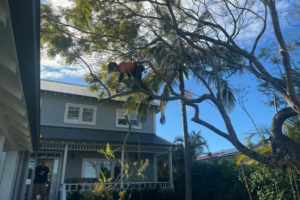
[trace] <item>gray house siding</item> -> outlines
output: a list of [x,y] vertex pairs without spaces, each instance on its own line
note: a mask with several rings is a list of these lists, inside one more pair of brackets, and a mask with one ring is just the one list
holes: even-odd
[[[65,176],[65,180],[75,178],[81,178],[82,166],[83,158],[105,158],[105,157],[97,152],[91,151],[92,152],[82,151],[68,151],[67,161],[66,168]],[[143,174],[146,177],[144,181],[142,179],[138,180],[134,180],[133,178],[136,173],[134,173],[131,179],[132,182],[149,182],[154,181],[154,177],[153,158],[153,154],[149,153],[141,153],[140,155],[140,159],[144,161],[149,160],[149,166],[148,166]],[[128,153],[129,160],[132,162],[136,162],[136,154],[138,153]],[[122,159],[121,158],[121,154],[122,153],[119,152],[115,153],[116,160]],[[72,159],[71,157],[74,152],[74,158]]]
[[[41,98],[42,102],[41,107],[41,125],[53,126],[78,128],[97,129],[111,130],[120,131],[126,131],[127,128],[116,127],[116,109],[122,109],[122,104],[119,102],[107,102],[99,101],[95,98],[81,97],[74,95],[66,95],[59,93],[46,92],[42,91],[41,94]],[[97,106],[96,125],[88,125],[76,124],[64,123],[64,118],[66,102],[67,103],[81,104],[86,105]],[[142,124],[142,129],[136,129],[136,132],[147,133],[155,133],[154,126],[153,114],[152,108],[148,115],[146,122]]]

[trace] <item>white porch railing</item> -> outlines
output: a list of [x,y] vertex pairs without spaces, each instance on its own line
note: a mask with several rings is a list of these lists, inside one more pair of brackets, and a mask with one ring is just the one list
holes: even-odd
[[[80,191],[92,190],[93,188],[94,183],[64,183],[63,186],[62,192],[63,196],[62,200],[66,200],[67,194],[67,193],[71,192]],[[151,182],[131,182],[129,188],[132,189],[138,189],[151,188],[155,188],[157,187],[166,189],[170,188],[170,189],[174,187],[169,183],[171,182],[155,182],[157,183]],[[126,188],[128,187],[128,183],[124,183],[124,188]],[[120,189],[120,185],[119,184],[114,188],[119,189]],[[108,186],[112,184],[107,184]]]

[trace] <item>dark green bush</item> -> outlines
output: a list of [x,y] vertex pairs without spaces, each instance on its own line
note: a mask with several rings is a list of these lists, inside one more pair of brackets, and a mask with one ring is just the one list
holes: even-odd
[[86,191],[82,192],[76,191],[75,192],[69,193],[67,197],[67,200],[114,200],[113,196],[111,191],[105,191],[101,194],[97,194],[92,191]]
[[[154,189],[146,188],[142,190],[127,190],[125,196],[124,200],[166,200],[182,200],[182,198],[178,198],[178,196],[174,191],[169,189],[164,189],[156,188]],[[118,200],[119,198],[119,196],[117,192],[114,192],[113,197],[114,195],[114,200]]]
[[[240,166],[237,166],[235,162],[226,160],[220,160],[213,164],[209,163],[195,162],[192,167],[192,184],[193,200],[201,200],[205,199],[214,200],[231,200],[235,199],[242,200],[249,200],[249,196],[245,185]],[[185,181],[183,175],[180,179],[175,182],[175,191],[179,196],[184,197],[185,192],[184,187]],[[249,177],[249,174],[255,170],[255,167],[247,166],[243,166],[246,176]]]
[[[293,169],[285,167],[281,168],[276,168],[276,169],[264,166],[257,168],[257,170],[250,175],[249,182],[251,186],[251,190],[257,195],[259,200],[272,199],[298,199],[298,195],[300,191],[299,190],[297,194],[297,190],[300,185],[300,177]],[[295,198],[294,196],[295,193]]]
[[[193,200],[249,200],[249,195],[247,191],[241,169],[234,161],[220,160],[212,164],[206,163],[194,162],[192,168],[192,182]],[[253,200],[265,200],[278,199],[294,200],[294,196],[290,179],[290,174],[294,185],[294,193],[297,199],[298,195],[296,190],[300,185],[300,176],[294,171],[288,171],[288,168],[277,168],[275,169],[263,166],[259,166],[243,165],[244,172],[250,189]],[[142,190],[127,190],[124,200],[184,200],[185,192],[185,185],[184,176],[180,176],[174,183],[174,190],[160,189],[161,188],[151,189],[147,188]],[[102,197],[91,192],[81,193],[76,192],[68,196],[67,200],[119,200],[119,191],[107,192]]]
[[[180,200],[183,198],[179,198],[179,197],[173,190],[167,189],[163,189],[157,188],[153,189],[145,188],[147,189],[139,190],[134,189],[132,190],[127,190],[125,196],[124,200],[176,200]],[[103,194],[104,196],[95,193],[91,191],[79,192],[75,191],[77,192],[70,193],[67,198],[67,200],[119,200],[119,191],[112,191],[114,192],[105,191]]]

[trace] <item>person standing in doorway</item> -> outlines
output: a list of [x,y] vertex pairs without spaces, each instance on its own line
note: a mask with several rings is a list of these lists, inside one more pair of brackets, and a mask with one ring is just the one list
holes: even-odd
[[35,171],[34,188],[33,200],[36,200],[36,197],[39,193],[41,196],[41,200],[45,200],[46,187],[47,181],[47,176],[49,172],[49,169],[46,165],[45,167],[46,161],[47,160],[43,159],[40,166],[36,167]]

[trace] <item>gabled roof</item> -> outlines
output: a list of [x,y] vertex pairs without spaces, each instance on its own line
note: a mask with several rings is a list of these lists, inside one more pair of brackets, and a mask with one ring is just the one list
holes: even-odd
[[[79,142],[89,142],[106,143],[108,142],[112,144],[122,144],[127,136],[127,132],[123,131],[118,131],[100,130],[92,129],[70,128],[61,127],[47,126],[41,126],[41,130],[42,140],[54,140]],[[155,134],[145,133],[137,133],[131,132],[127,139],[127,144],[137,144],[155,146],[176,146],[175,144],[168,141],[160,137]]]
[[[70,94],[76,95],[89,97],[96,98],[103,92],[107,93],[106,92],[105,90],[101,90],[96,92],[89,92],[87,86],[73,84],[61,82],[46,80],[41,80],[41,90],[55,92],[61,93]],[[155,106],[159,106],[159,103],[155,102],[157,101],[153,101],[152,100],[151,105]],[[125,99],[120,99],[117,101],[125,101]]]

